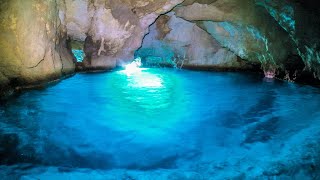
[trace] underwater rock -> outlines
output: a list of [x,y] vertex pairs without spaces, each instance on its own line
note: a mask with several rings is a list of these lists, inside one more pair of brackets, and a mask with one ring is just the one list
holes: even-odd
[[65,75],[73,73],[75,68],[74,61],[71,50],[67,48],[67,36],[65,26],[61,24],[64,17],[63,9],[65,5],[62,1],[51,1],[47,0],[39,2],[34,0],[28,1],[23,1],[14,0],[10,1],[1,1],[0,6],[0,73],[0,87],[2,93],[10,87],[29,85],[35,85],[52,80],[58,79]]
[[[263,96],[259,99],[258,99],[256,104],[253,106],[244,114],[241,116],[244,118],[244,122],[245,124],[249,124],[258,122],[261,118],[262,117],[267,116],[272,113],[273,109],[274,111],[275,96],[276,96],[275,92],[271,91],[270,91],[268,96]],[[271,94],[271,98],[270,96]]]
[[243,142],[243,144],[248,144],[252,143],[261,142],[263,143],[268,141],[272,139],[274,135],[276,135],[279,121],[280,121],[278,117],[272,117],[267,120],[262,122],[258,122],[253,125],[246,130],[245,131],[245,138]]
[[244,125],[245,124],[244,120],[238,113],[231,111],[226,111],[222,112],[219,112],[219,117],[222,119],[220,119],[218,124],[224,127],[229,128],[238,128]]

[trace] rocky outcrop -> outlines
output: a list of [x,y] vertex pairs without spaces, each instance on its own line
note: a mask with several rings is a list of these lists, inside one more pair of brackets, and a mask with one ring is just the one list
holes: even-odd
[[[288,0],[281,1],[269,0],[188,0],[175,9],[176,15],[189,21],[197,22],[198,26],[204,29],[212,35],[222,46],[226,47],[237,55],[246,60],[261,63],[265,74],[273,74],[277,73],[279,77],[294,81],[298,79],[310,82],[312,78],[320,77],[320,61],[319,46],[320,42],[319,31],[319,10],[312,1]],[[298,69],[292,68],[292,64],[298,64]],[[301,69],[301,60],[305,67]]]
[[76,1],[70,0],[66,0],[67,7],[66,24],[69,35],[75,39],[85,41],[85,46],[84,50],[86,54],[86,59],[84,60],[84,64],[87,69],[106,69],[115,67],[117,64],[120,65],[133,59],[134,51],[140,47],[143,38],[147,31],[150,24],[152,24],[159,15],[167,12],[184,0],[163,0],[155,1],[141,0],[137,1],[123,0],[120,1],[116,0],[93,0],[95,1],[81,0]]
[[[319,18],[320,12],[319,8],[315,5],[313,1],[308,0],[304,1],[296,0],[297,1],[290,0],[280,1],[282,2],[271,0],[272,1],[261,0],[257,0],[257,4],[265,9],[284,30],[290,35],[291,43],[294,48],[293,55],[300,56],[301,60],[305,63],[305,67],[303,71],[305,75],[306,72],[313,72],[313,76],[319,78],[320,76],[320,22]],[[289,66],[285,66],[286,76],[291,76],[291,74],[300,74],[301,69],[293,69]],[[293,63],[290,61],[289,65]],[[289,60],[292,61],[292,58]]]
[[248,69],[253,67],[245,61],[244,61],[228,49],[221,46],[220,43],[204,30],[197,26],[195,23],[189,22],[181,18],[176,17],[173,12],[169,14],[160,16],[155,23],[150,28],[150,33],[144,38],[142,46],[136,53],[136,56],[142,57],[145,64],[148,65],[166,65],[178,67],[195,68],[233,69]]
[[2,0],[0,3],[0,63],[0,89],[2,96],[10,87],[31,85],[35,85],[52,80],[58,79],[63,76],[74,72],[74,61],[71,52],[67,47],[67,41],[66,28],[62,24],[64,17],[64,8],[65,4],[61,1],[51,1],[47,0],[41,1],[32,0],[28,1],[20,1],[16,0],[8,1]]
[[239,1],[235,0],[212,0],[207,2],[200,1],[196,1],[188,5],[177,7],[175,10],[177,16],[190,21],[195,21],[198,25],[209,33],[223,46],[227,48],[243,59],[248,61],[262,64],[264,68],[268,70],[270,66],[273,67],[279,67],[287,59],[288,55],[291,51],[288,34],[267,14],[261,10],[261,7],[257,6],[253,0],[243,0]]
[[[268,0],[140,0],[47,0],[41,1],[33,0],[21,2],[17,0],[8,1],[0,0],[0,90],[2,94],[10,87],[38,84],[63,77],[74,72],[75,62],[67,42],[68,37],[84,44],[85,60],[79,65],[81,70],[96,69],[107,69],[124,64],[133,59],[135,51],[139,49],[136,54],[154,62],[168,63],[188,66],[211,66],[227,68],[246,68],[252,64],[261,64],[264,71],[271,77],[279,71],[282,77],[289,80],[320,78],[320,33],[319,10],[311,0],[286,0],[282,1]],[[306,73],[310,73],[304,78],[299,78]],[[151,31],[148,35],[149,25]]]

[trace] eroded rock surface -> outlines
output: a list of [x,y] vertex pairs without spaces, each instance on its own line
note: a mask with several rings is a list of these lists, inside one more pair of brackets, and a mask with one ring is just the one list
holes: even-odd
[[[294,51],[294,55],[300,56],[301,60],[304,62],[305,66],[303,73],[305,74],[306,71],[315,73],[312,75],[319,79],[320,69],[320,19],[319,21],[320,10],[314,2],[309,0],[304,1],[296,0],[298,1],[288,0],[282,1],[280,2],[272,0],[271,1],[261,0],[257,0],[257,4],[265,9],[274,20],[289,34]],[[293,70],[293,69],[285,65],[286,71],[286,75],[288,78],[292,74],[300,74],[300,69]],[[295,58],[291,58],[287,64],[292,64],[292,59],[298,60]],[[290,80],[294,80],[292,77]],[[304,81],[308,81],[306,78]]]
[[[192,66],[214,66],[238,69],[246,68],[251,64],[260,64],[265,73],[272,72],[279,77],[279,70],[283,78],[292,81],[298,80],[307,81],[320,77],[320,57],[319,50],[320,38],[319,17],[320,11],[311,1],[291,0],[278,1],[272,0],[141,0],[73,0],[39,1],[33,0],[21,2],[16,0],[9,1],[1,0],[0,11],[0,88],[2,93],[9,87],[42,83],[53,80],[74,72],[75,61],[70,52],[67,42],[68,38],[84,43],[84,50],[86,57],[81,66],[82,70],[113,68],[117,65],[122,65],[133,59],[135,51],[140,48],[137,54],[151,58],[153,62],[181,64]],[[149,31],[149,25],[151,33],[144,38]]]
[[235,0],[213,0],[205,2],[201,1],[190,4],[184,6],[180,6],[175,9],[177,16],[187,20],[197,22],[198,25],[209,33],[223,46],[227,48],[243,59],[253,62],[260,63],[267,68],[270,66],[279,66],[287,59],[288,55],[291,51],[288,34],[281,28],[278,25],[268,14],[263,11],[261,7],[256,5],[254,1],[250,0],[243,0],[239,1]]
[[38,1],[34,0],[28,1],[23,1],[13,0],[11,1],[1,1],[0,6],[0,54],[0,84],[1,94],[4,94],[8,87],[21,86],[40,83],[60,78],[60,77],[74,72],[74,61],[71,52],[67,47],[67,41],[66,28],[61,23],[64,18],[64,8],[65,4],[61,1]]
[[[265,0],[188,0],[175,9],[176,15],[189,21],[197,22],[198,25],[207,31],[225,47],[226,47],[240,57],[249,61],[261,63],[264,71],[267,72],[279,71],[287,80],[305,79],[302,81],[311,81],[307,79],[319,77],[320,66],[319,65],[319,39],[319,17],[320,12],[318,7],[311,1],[299,1],[287,0],[283,1]],[[300,65],[296,71],[286,65],[289,60],[292,65],[292,60],[298,60],[297,65],[302,60],[306,67],[301,71]],[[291,58],[297,56],[301,58]]]
[[108,1],[98,0],[93,1],[83,0],[74,1],[72,0],[67,0],[67,14],[66,23],[69,35],[79,40],[85,41],[85,48],[86,58],[84,62],[85,67],[89,69],[106,69],[115,67],[117,64],[120,65],[133,59],[134,51],[140,47],[143,37],[147,33],[149,25],[153,23],[159,15],[167,12],[184,0],[166,0],[154,1],[142,0],[138,1],[122,0],[120,2],[115,0]]
[[220,43],[204,30],[197,26],[195,23],[189,22],[181,18],[176,17],[173,12],[172,13],[158,17],[157,22],[150,27],[150,33],[145,37],[141,48],[136,52],[136,56],[139,56],[143,58],[146,64],[153,65],[157,64],[164,65],[170,65],[178,67],[208,67],[238,69],[242,69],[251,68],[251,66],[228,49],[221,46]]

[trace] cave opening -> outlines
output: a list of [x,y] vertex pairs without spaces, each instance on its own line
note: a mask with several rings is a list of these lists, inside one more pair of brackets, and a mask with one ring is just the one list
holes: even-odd
[[84,42],[76,40],[71,40],[70,44],[72,53],[75,58],[76,58],[76,62],[78,63],[82,63],[85,57],[84,48]]
[[271,0],[119,0],[48,0],[38,1],[0,0],[0,169],[1,179],[185,179],[195,180],[218,179],[319,179],[320,175],[320,85],[320,31],[319,8],[310,1],[290,0],[279,1]]

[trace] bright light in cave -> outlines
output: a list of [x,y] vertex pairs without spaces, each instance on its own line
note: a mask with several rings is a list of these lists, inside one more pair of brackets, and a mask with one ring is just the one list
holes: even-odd
[[125,68],[125,70],[124,70],[127,75],[131,75],[131,74],[140,72],[141,71],[140,66],[142,65],[141,60],[141,58],[139,57],[137,58],[132,62],[131,63],[126,65]]
[[130,76],[131,81],[130,79],[128,86],[135,88],[147,87],[158,88],[162,87],[163,85],[163,81],[157,74],[147,73],[142,73],[143,70],[147,70],[147,68],[140,68],[141,64],[142,65],[140,56],[134,60],[134,61],[129,64],[125,65],[125,70],[122,71],[128,76]]
[[138,88],[146,87],[155,88],[161,88],[163,85],[163,80],[159,75],[146,72],[147,73],[140,73],[133,76],[132,77],[130,83],[128,85],[129,87]]
[[[113,102],[112,107],[123,107],[121,108],[112,108],[114,115],[112,115],[113,121],[111,122],[103,122],[113,129],[124,131],[132,131],[138,134],[142,135],[146,138],[158,138],[164,136],[166,132],[183,118],[179,118],[175,116],[186,114],[185,109],[185,104],[177,106],[176,102],[184,102],[185,94],[181,93],[179,76],[171,73],[164,73],[171,71],[149,68],[138,68],[140,69],[139,73],[133,73],[128,75],[126,70],[118,71],[116,73],[117,75],[110,76],[112,79],[112,83],[107,84],[108,91],[106,93],[112,97],[111,101]],[[175,101],[171,101],[174,97]],[[164,111],[168,113],[163,114]],[[125,113],[122,112],[126,109]],[[107,81],[111,82],[111,79]]]

